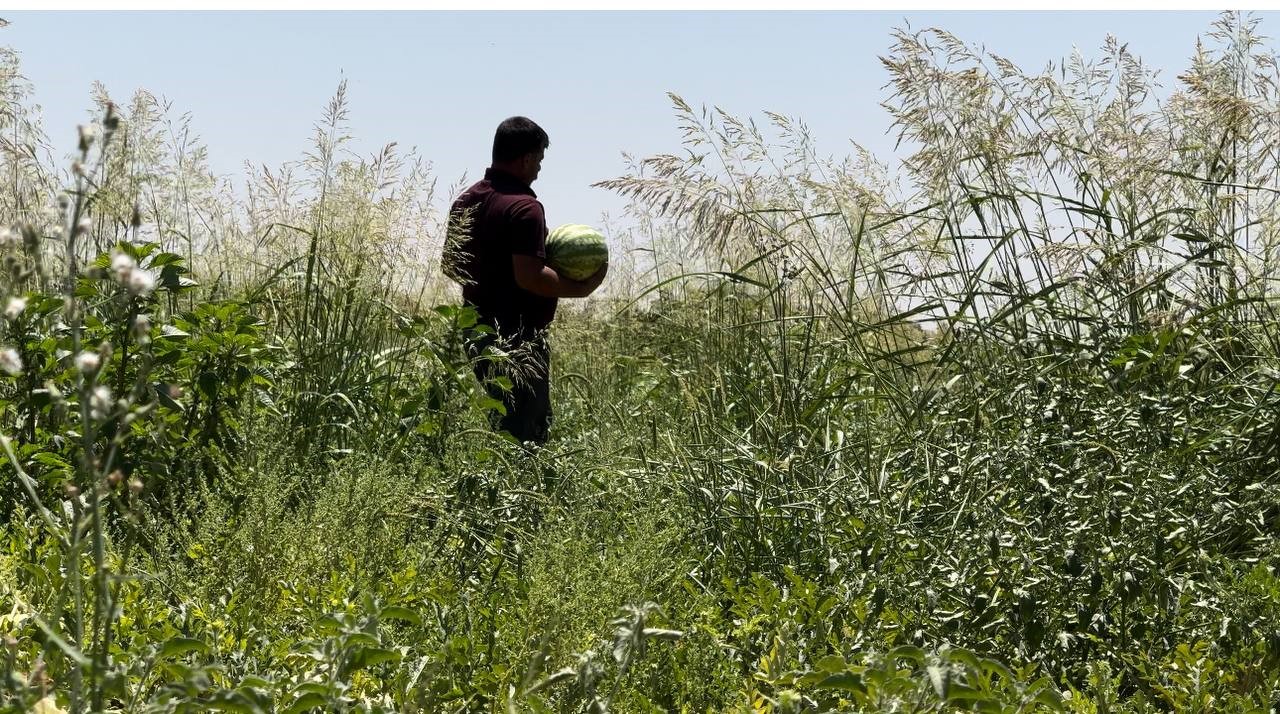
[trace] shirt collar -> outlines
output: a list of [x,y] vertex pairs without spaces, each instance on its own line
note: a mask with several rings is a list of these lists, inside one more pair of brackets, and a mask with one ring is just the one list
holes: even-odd
[[488,167],[485,172],[484,178],[492,183],[500,183],[506,187],[531,196],[536,198],[536,195],[531,187],[522,180],[505,170],[493,167]]

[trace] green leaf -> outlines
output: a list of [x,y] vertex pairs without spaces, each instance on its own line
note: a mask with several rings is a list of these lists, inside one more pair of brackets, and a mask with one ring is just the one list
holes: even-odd
[[654,628],[646,628],[642,631],[643,637],[661,640],[678,640],[684,636],[683,631]]
[[209,649],[205,643],[199,640],[181,637],[174,637],[165,642],[160,652],[160,658],[179,657],[195,651],[207,653]]
[[950,661],[962,663],[973,672],[979,672],[981,667],[979,658],[973,653],[965,649],[957,648],[947,653],[947,657]]
[[918,647],[911,645],[901,645],[891,650],[888,654],[890,659],[894,659],[901,658],[910,660],[917,665],[923,665],[926,657],[924,650]]
[[865,694],[867,690],[861,676],[850,672],[843,672],[829,676],[816,685],[817,689],[824,690],[831,690]]
[[306,682],[297,686],[293,691],[294,695],[307,694],[312,694],[326,698],[326,702],[330,690],[328,686],[321,682]]
[[487,396],[478,396],[475,401],[477,406],[482,409],[495,411],[502,415],[506,416],[506,409],[504,404],[500,401]]
[[396,651],[378,647],[360,647],[353,652],[350,658],[349,665],[352,670],[358,670],[389,662],[398,661],[402,655]]
[[403,607],[397,606],[389,606],[382,609],[380,615],[382,619],[389,620],[400,620],[418,626],[422,626],[422,621],[419,615],[413,611]]
[[379,639],[373,635],[366,632],[357,632],[347,636],[346,640],[344,644],[349,647],[378,647],[381,643]]
[[948,694],[946,698],[947,702],[966,701],[976,702],[990,699],[990,695],[967,685],[956,683],[952,683],[949,688]]
[[163,382],[157,382],[153,384],[154,392],[158,401],[167,408],[176,411],[185,411],[185,407],[171,396],[171,385]]
[[51,642],[61,650],[71,659],[83,667],[91,667],[91,660],[78,649],[69,643],[45,623],[43,619],[36,617],[34,620],[37,626]]
[[63,469],[70,468],[70,464],[57,455],[49,452],[41,452],[32,457],[36,462],[49,467]]
[[1028,691],[1035,691],[1033,701],[1056,711],[1062,711],[1065,709],[1064,702],[1061,695],[1054,687],[1051,681],[1047,678],[1042,677],[1028,687]]
[[305,694],[297,699],[291,704],[283,710],[283,714],[298,714],[309,710],[326,706],[328,697],[312,692]]
[[844,657],[839,655],[828,655],[817,662],[816,667],[818,671],[834,674],[845,671],[848,665]]
[[566,668],[550,675],[527,690],[524,694],[529,695],[556,684],[560,682],[575,678],[577,675],[576,671],[570,668]]
[[202,703],[202,707],[215,711],[240,712],[244,714],[258,714],[263,711],[262,707],[255,705],[245,694],[237,692],[223,692],[214,695],[207,701]]
[[162,252],[151,258],[149,266],[154,268],[176,263],[180,263],[184,259],[180,255],[169,252]]
[[984,674],[988,676],[995,674],[1005,681],[1011,681],[1015,679],[1014,675],[1008,667],[1001,662],[997,660],[989,658],[983,658],[981,661],[981,669]]

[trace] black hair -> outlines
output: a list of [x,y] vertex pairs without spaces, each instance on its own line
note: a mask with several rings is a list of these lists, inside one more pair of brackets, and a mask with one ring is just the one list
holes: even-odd
[[501,122],[495,133],[492,151],[492,159],[494,163],[503,163],[516,160],[526,155],[548,148],[550,143],[547,133],[533,121],[523,116],[515,116]]

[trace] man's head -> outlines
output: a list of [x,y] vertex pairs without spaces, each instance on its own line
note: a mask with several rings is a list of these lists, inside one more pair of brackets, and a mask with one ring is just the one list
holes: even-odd
[[494,168],[503,169],[530,184],[538,177],[545,150],[550,145],[547,133],[533,121],[523,116],[516,116],[507,119],[500,123],[495,133],[492,154],[492,164]]

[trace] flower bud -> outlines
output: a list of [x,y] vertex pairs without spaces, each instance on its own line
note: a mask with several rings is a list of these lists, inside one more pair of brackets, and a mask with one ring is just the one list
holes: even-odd
[[4,313],[5,318],[11,321],[16,320],[22,313],[26,309],[27,303],[26,299],[21,297],[11,297],[7,304]]
[[21,374],[23,370],[23,366],[21,358],[16,349],[12,348],[6,348],[0,351],[0,370],[12,376],[17,376]]
[[104,129],[109,133],[117,130],[119,125],[119,118],[115,111],[115,107],[114,103],[108,103],[105,116],[103,120]]
[[105,385],[98,385],[93,391],[90,402],[91,416],[97,419],[102,419],[109,415],[114,405],[113,395],[109,387]]
[[149,316],[144,314],[139,314],[135,319],[132,328],[134,337],[137,342],[144,345],[149,343],[152,326]]
[[40,234],[34,225],[28,223],[24,223],[20,232],[26,249],[33,252],[39,249],[40,239]]
[[75,356],[75,365],[78,371],[86,375],[94,374],[99,368],[101,363],[101,358],[96,352],[84,351]]
[[92,145],[96,137],[96,128],[92,125],[78,125],[79,139],[79,148],[81,152],[87,152]]
[[154,290],[156,282],[154,274],[147,270],[141,269],[134,269],[129,275],[127,283],[129,291],[135,295],[144,296],[148,295]]
[[136,262],[130,255],[123,253],[117,253],[112,260],[111,268],[121,282],[127,282],[130,275],[136,266]]

